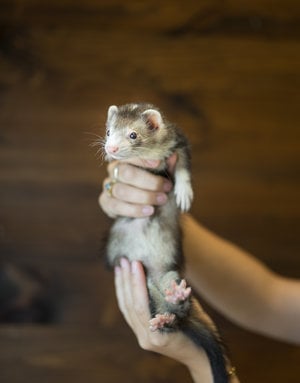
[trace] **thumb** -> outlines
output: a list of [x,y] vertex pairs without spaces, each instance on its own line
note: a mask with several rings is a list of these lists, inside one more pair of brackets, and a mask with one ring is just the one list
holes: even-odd
[[173,153],[167,160],[167,164],[169,173],[172,174],[174,173],[176,165],[177,159],[177,153]]

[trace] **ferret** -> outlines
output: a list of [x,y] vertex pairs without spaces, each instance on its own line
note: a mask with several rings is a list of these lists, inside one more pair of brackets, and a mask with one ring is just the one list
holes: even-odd
[[[221,338],[215,327],[206,321],[202,320],[191,293],[191,289],[180,276],[183,266],[182,236],[179,220],[180,211],[185,212],[189,210],[193,199],[193,190],[191,185],[190,160],[190,146],[182,131],[174,124],[169,122],[158,108],[150,104],[145,103],[131,104],[119,106],[112,105],[108,109],[106,128],[106,136],[104,147],[107,161],[117,160],[126,161],[130,158],[139,158],[143,160],[161,160],[158,169],[147,169],[151,172],[173,178],[174,186],[165,205],[157,207],[154,216],[143,218],[134,218],[118,217],[111,227],[106,245],[106,257],[109,265],[113,267],[119,263],[120,258],[125,257],[130,261],[136,260],[141,261],[145,269],[149,295],[151,318],[149,325],[151,331],[169,332],[174,331],[181,331],[189,337],[198,347],[202,347],[208,355],[215,383],[224,383],[230,381],[226,369],[226,356]],[[167,172],[167,159],[173,152],[177,153],[177,162],[173,177]]]

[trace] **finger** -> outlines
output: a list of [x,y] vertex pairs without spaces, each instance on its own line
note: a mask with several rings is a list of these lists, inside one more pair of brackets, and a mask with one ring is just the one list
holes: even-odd
[[132,297],[134,304],[135,311],[138,317],[141,324],[146,325],[148,330],[148,321],[150,320],[149,299],[147,287],[146,278],[144,270],[142,263],[137,261],[133,261],[131,265],[131,270],[132,276],[131,281]]
[[160,192],[149,191],[137,188],[130,185],[119,182],[116,182],[112,188],[112,195],[116,198],[121,200],[125,202],[143,205],[162,205],[166,203],[168,198],[166,193]]
[[125,258],[121,258],[120,262],[120,266],[122,271],[122,277],[123,285],[125,310],[129,311],[131,307],[133,303],[132,302],[131,283],[130,279],[131,275],[131,269],[129,261]]
[[177,160],[177,156],[178,157],[176,152],[174,152],[167,160],[167,164],[169,173],[172,174],[174,173]]
[[139,345],[144,349],[155,351],[156,349],[161,350],[169,341],[169,337],[159,332],[152,332],[150,329],[150,324],[149,322],[151,318],[149,302],[149,298],[145,274],[143,266],[141,262],[133,261],[131,265],[132,279],[131,277],[132,299],[134,303],[134,311],[133,309],[131,318],[134,331],[138,339]]
[[126,160],[126,162],[138,167],[155,169],[156,168],[158,167],[161,161],[159,160],[148,160],[139,158],[135,157],[137,158],[133,158]]
[[[113,192],[114,182],[109,178],[107,177],[103,180],[102,185],[103,190],[105,190],[109,196],[113,196]],[[110,184],[111,186],[111,190],[109,194],[107,190],[107,185]]]
[[132,217],[143,217],[152,215],[154,211],[153,205],[158,206],[165,204],[168,198],[165,193],[147,191],[140,189],[118,182],[111,184],[111,188],[109,194],[106,189],[106,185],[111,182],[109,178],[105,178],[103,182],[103,191],[99,197],[99,204],[106,214],[115,219],[116,215]]
[[153,345],[152,345],[150,337],[154,339],[157,334],[153,335],[150,331],[149,326],[149,322],[151,317],[150,313],[148,292],[147,287],[146,278],[144,270],[142,263],[134,260],[131,264],[131,289],[132,301],[134,305],[131,310],[131,319],[132,327],[137,337],[138,342],[140,346],[144,349],[152,349]]
[[120,262],[120,266],[115,267],[115,288],[118,305],[127,323],[132,327],[131,312],[130,308],[132,307],[131,289],[130,284],[129,275],[130,277],[130,265],[127,259],[123,258]]
[[108,165],[108,171],[111,179],[115,178],[114,177],[114,170],[115,166],[118,166],[118,181],[141,189],[152,191],[161,192],[165,191],[166,192],[170,191],[172,187],[172,183],[167,179],[161,176],[155,175],[149,172],[144,169],[132,165],[128,163],[114,162],[114,163]]
[[129,321],[127,317],[127,313],[125,307],[125,302],[123,285],[123,281],[122,270],[120,266],[116,266],[114,271],[114,276],[115,290],[118,306],[120,310],[124,316],[128,324]]
[[150,205],[146,205],[134,204],[128,203],[110,196],[104,191],[100,195],[98,200],[99,204],[102,209],[109,217],[114,218],[118,216],[128,217],[135,218],[141,218],[151,216],[155,211],[154,207]]

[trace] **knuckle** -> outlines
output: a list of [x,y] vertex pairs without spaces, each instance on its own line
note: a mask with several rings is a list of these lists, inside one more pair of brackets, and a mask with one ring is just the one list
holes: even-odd
[[128,164],[123,164],[119,166],[119,174],[125,182],[128,181],[132,180],[135,176],[136,171],[135,167]]
[[98,198],[98,203],[100,207],[102,207],[103,193],[101,193]]
[[115,198],[121,201],[126,201],[127,199],[127,189],[126,185],[120,182],[114,182],[112,185],[112,193]]
[[101,208],[104,209],[105,205],[105,197],[106,197],[104,192],[103,192],[99,195],[98,199],[98,203]]
[[128,204],[128,212],[129,216],[134,217],[143,217],[144,215],[142,211],[142,207],[138,205],[130,204]]
[[155,188],[155,190],[160,190],[163,184],[163,177],[159,176],[154,176],[153,174],[152,178],[153,176],[153,185]]
[[159,191],[163,190],[163,185],[164,179],[163,177],[151,174],[148,174],[149,180],[148,185],[149,183],[149,188],[153,191]]
[[154,336],[151,340],[152,345],[152,349],[158,349],[166,347],[167,343],[166,338],[160,334],[158,334],[162,336]]
[[111,176],[113,171],[113,170],[116,165],[117,161],[111,161],[107,166],[107,171]]
[[131,217],[136,218],[137,216],[136,212],[134,208],[131,204],[125,202],[119,201],[116,203],[114,207],[114,211],[117,215],[127,217]]
[[143,339],[138,339],[138,343],[140,347],[144,350],[148,350],[148,351],[150,350],[149,343]]
[[155,351],[160,350],[168,346],[168,342],[162,334],[152,333],[154,334],[151,334],[139,337],[138,342],[141,348],[145,350],[151,351]]

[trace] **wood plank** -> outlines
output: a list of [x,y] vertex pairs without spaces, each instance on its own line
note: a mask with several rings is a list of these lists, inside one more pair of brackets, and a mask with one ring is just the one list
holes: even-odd
[[24,382],[24,377],[29,378],[31,382],[63,382],[67,379],[71,379],[75,383],[87,380],[92,383],[100,381],[110,383],[119,381],[130,382],[168,382],[170,378],[191,382],[186,370],[181,366],[172,361],[143,352],[134,342],[133,337],[129,332],[127,337],[120,338],[122,333],[116,329],[112,331],[97,329],[89,329],[66,327],[35,328],[28,327],[24,328],[8,327],[0,329],[1,344],[7,352],[0,354],[1,378],[2,382]]
[[[133,336],[128,331],[125,335],[123,327],[103,331],[99,328],[85,328],[57,326],[47,327],[5,327],[0,329],[1,344],[6,351],[0,354],[1,377],[3,382],[24,382],[24,376],[29,377],[32,382],[62,382],[71,378],[76,383],[87,379],[91,382],[101,381],[114,382],[122,380],[126,382],[148,382],[191,381],[185,369],[177,363],[168,359],[144,351],[139,349]],[[262,338],[239,332],[239,345],[232,345],[233,352],[242,381],[249,382],[262,381],[266,383],[284,380],[293,383],[297,383],[299,375],[299,348],[269,341]],[[282,362],[282,355],[286,355],[289,365],[288,369]],[[253,359],[255,355],[255,369],[253,365]],[[273,376],[276,369],[276,377]]]
[[121,3],[117,0],[96,2],[91,0],[85,3],[78,1],[55,1],[42,4],[35,0],[27,1],[23,0],[16,2],[2,1],[3,14],[1,19],[15,21],[24,20],[26,23],[45,26],[45,22],[51,26],[63,23],[70,28],[85,27],[92,28],[113,29],[120,28],[151,31],[164,31],[172,35],[196,33],[205,34],[251,35],[255,37],[262,36],[280,38],[286,37],[292,38],[299,35],[299,7],[297,1],[293,0],[286,1],[283,8],[282,3],[276,1],[271,3],[267,0],[261,1],[254,1],[248,4],[231,1],[226,3],[215,1],[197,3],[193,2],[187,2],[183,5],[181,1],[169,0],[162,2],[154,0],[141,3],[137,2]]
[[[0,260],[12,262],[16,265],[29,265],[58,278],[63,303],[60,325],[18,327],[0,326],[0,380],[9,383],[23,382],[25,377],[32,382],[89,381],[168,382],[191,381],[185,369],[176,363],[140,350],[133,335],[124,323],[115,302],[112,275],[105,271],[98,257],[101,237],[110,223],[96,204],[106,168],[89,145],[103,130],[107,106],[139,99],[149,101],[160,106],[171,119],[183,127],[191,141],[193,152],[193,178],[196,198],[191,212],[210,228],[250,251],[276,271],[291,277],[299,277],[299,150],[300,8],[297,0],[278,1],[256,0],[247,3],[238,1],[182,2],[178,0],[136,2],[60,0],[41,2],[37,0],[2,0],[0,16],[0,203]],[[230,323],[208,307],[224,334],[243,382],[299,382],[299,348],[257,336]]]

